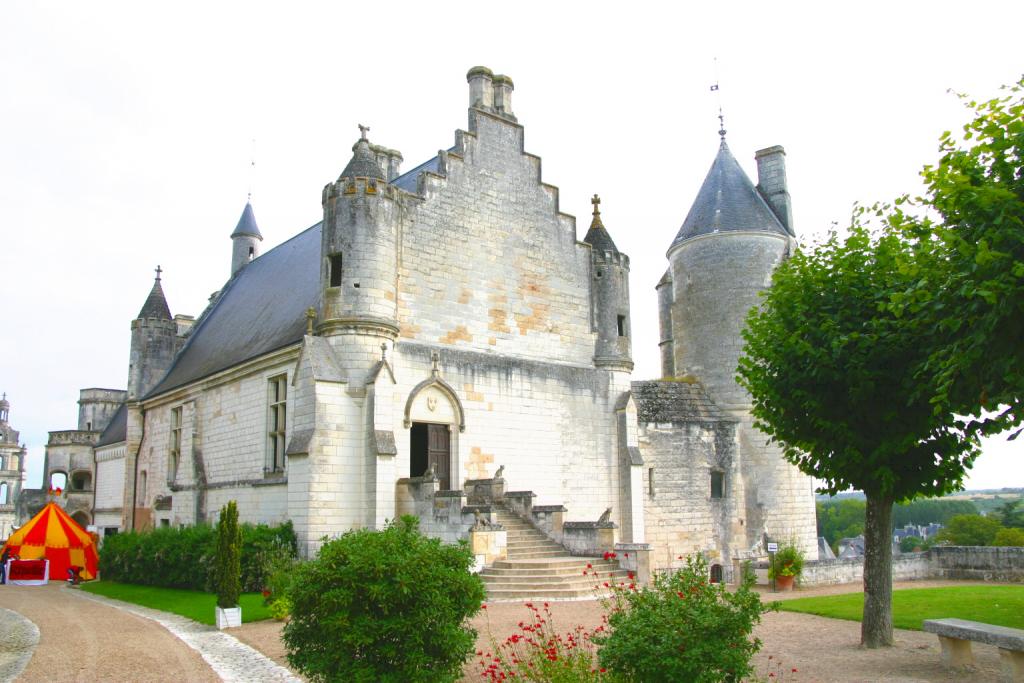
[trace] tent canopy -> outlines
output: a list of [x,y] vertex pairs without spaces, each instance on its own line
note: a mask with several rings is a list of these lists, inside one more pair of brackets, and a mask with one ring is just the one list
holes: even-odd
[[50,577],[60,580],[66,577],[68,568],[72,566],[82,567],[81,578],[86,579],[95,579],[98,568],[98,554],[92,537],[57,505],[51,501],[35,516],[9,537],[3,548],[10,549],[12,555],[17,555],[22,559],[46,559],[50,561]]

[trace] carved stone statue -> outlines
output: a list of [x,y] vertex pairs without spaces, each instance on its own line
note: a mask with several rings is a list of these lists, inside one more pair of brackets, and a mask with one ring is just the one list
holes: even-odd
[[504,465],[501,465],[494,474],[493,479],[502,479],[502,477],[504,469]]
[[609,507],[602,513],[598,520],[598,523],[606,523],[610,521],[610,517],[613,509]]
[[427,481],[433,481],[437,480],[436,463],[431,462],[428,467],[423,476],[423,479]]

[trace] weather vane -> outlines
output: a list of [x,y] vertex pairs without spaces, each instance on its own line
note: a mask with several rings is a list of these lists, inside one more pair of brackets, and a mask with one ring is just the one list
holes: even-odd
[[715,82],[710,87],[711,92],[715,92],[716,94],[718,105],[718,116],[720,124],[719,134],[723,141],[727,132],[724,126],[724,118],[721,101],[717,57],[715,57],[714,60]]

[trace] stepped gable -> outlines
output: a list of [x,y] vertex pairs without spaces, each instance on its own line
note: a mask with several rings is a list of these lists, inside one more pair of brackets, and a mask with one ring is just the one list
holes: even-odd
[[114,414],[95,445],[96,448],[126,441],[127,411],[126,404],[122,403]]
[[632,382],[631,393],[637,405],[637,420],[642,423],[691,423],[697,421],[713,421],[732,422],[737,421],[723,412],[711,399],[700,382],[662,380]]
[[290,240],[274,248],[250,263],[229,281],[215,303],[193,330],[187,343],[164,378],[147,394],[148,398],[281,348],[302,341],[306,328],[305,312],[310,306],[319,310],[321,227],[318,223]]
[[673,246],[691,238],[702,235],[732,231],[758,231],[776,233],[786,236],[790,234],[741,168],[723,139],[718,153],[691,208],[673,242]]

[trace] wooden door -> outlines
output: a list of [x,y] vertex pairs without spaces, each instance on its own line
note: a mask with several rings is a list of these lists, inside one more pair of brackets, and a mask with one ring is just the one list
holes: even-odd
[[450,463],[450,437],[448,425],[428,424],[428,467],[433,466],[439,481],[440,490],[451,490]]

